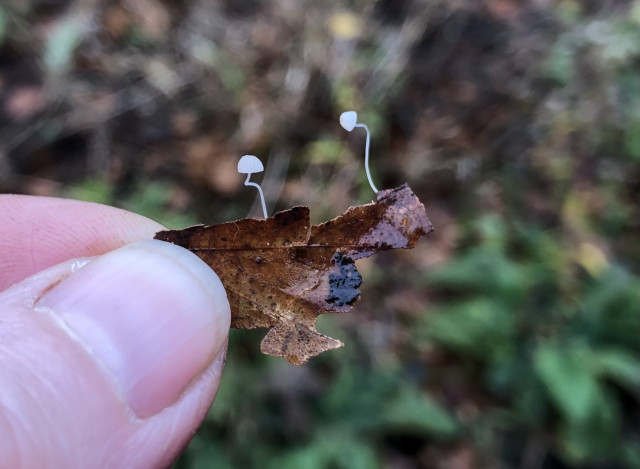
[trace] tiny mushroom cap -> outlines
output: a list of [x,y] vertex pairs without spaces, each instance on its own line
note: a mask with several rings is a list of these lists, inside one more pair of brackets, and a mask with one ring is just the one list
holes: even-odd
[[238,163],[238,173],[248,174],[257,173],[264,171],[264,168],[262,163],[256,156],[252,155],[245,155],[241,157]]
[[343,128],[348,131],[351,132],[354,128],[357,122],[357,113],[354,111],[344,111],[340,116],[340,123]]

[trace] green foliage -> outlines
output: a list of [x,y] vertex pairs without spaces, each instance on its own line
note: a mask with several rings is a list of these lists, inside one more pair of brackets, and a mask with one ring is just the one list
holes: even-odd
[[192,225],[197,223],[195,216],[191,213],[183,213],[169,208],[169,200],[171,196],[171,185],[165,182],[153,181],[147,181],[140,185],[124,200],[114,200],[113,195],[113,187],[104,179],[90,179],[69,187],[65,192],[63,196],[75,199],[97,203],[114,205],[150,218],[162,224],[169,229],[174,229]]
[[569,38],[558,41],[551,51],[544,67],[546,75],[554,80],[561,85],[566,85],[572,77],[574,66],[574,53]]
[[342,143],[334,138],[324,138],[311,143],[310,143],[306,149],[306,156],[311,164],[328,163],[336,163],[343,155],[344,148]]
[[[467,237],[477,240],[455,260],[429,276],[431,286],[460,299],[443,303],[437,311],[425,314],[415,332],[417,345],[434,342],[457,354],[462,362],[482,373],[488,390],[498,396],[509,396],[507,409],[534,433],[543,430],[556,413],[559,417],[554,426],[557,449],[567,463],[580,464],[595,460],[614,460],[624,465],[628,454],[634,452],[635,442],[623,433],[621,408],[617,396],[621,392],[638,398],[640,391],[640,363],[638,359],[640,312],[640,282],[618,265],[609,265],[591,275],[582,272],[576,275],[575,254],[560,247],[556,238],[527,225],[516,225],[492,216],[471,222]],[[505,425],[501,419],[494,425]]]
[[[214,406],[201,431],[175,468],[191,467],[208,457],[202,442],[209,441],[213,446],[208,453],[224,447],[223,454],[216,454],[216,461],[233,461],[243,467],[343,469],[359,468],[366,469],[380,467],[380,449],[375,442],[397,435],[412,435],[417,438],[430,438],[445,441],[454,437],[458,430],[458,422],[441,404],[417,387],[414,381],[407,379],[398,363],[364,366],[353,359],[353,351],[341,349],[328,357],[320,357],[300,369],[275,358],[257,355],[255,339],[261,338],[260,332],[232,331],[228,359],[223,380]],[[331,380],[317,379],[323,370],[332,374]]]
[[107,204],[111,203],[111,196],[112,188],[108,181],[104,179],[90,179],[79,183],[75,184],[67,189],[64,194],[68,198],[90,202],[103,204]]
[[275,457],[267,467],[275,469],[329,469],[333,468],[340,469],[375,469],[380,467],[374,448],[355,434],[327,428],[328,431],[320,433],[314,438],[311,444],[295,450],[281,457]]
[[[462,302],[447,309],[447,314],[437,315],[432,318],[424,329],[424,333],[461,354],[471,356],[477,356],[480,360],[488,359],[486,351],[501,353],[501,346],[508,346],[513,335],[513,317],[505,306],[489,299],[484,298]],[[487,342],[493,345],[491,349],[487,350]]]
[[171,193],[171,186],[166,183],[158,182],[149,182],[140,185],[138,189],[128,197],[127,202],[123,204],[123,208],[148,217],[157,221],[170,229],[180,228],[192,225],[197,223],[196,219],[192,213],[181,213],[175,210],[168,209],[168,204]]
[[603,349],[598,350],[589,357],[591,365],[595,374],[611,381],[637,395],[640,390],[640,361],[637,356],[633,355],[627,351],[619,349]]
[[458,429],[458,425],[455,419],[432,398],[427,394],[418,392],[415,388],[406,387],[384,407],[383,416],[383,423],[388,429],[404,431],[421,435],[429,436],[452,437]]
[[87,19],[80,16],[70,16],[56,25],[47,39],[43,59],[48,71],[55,75],[62,74],[68,70],[75,50],[87,28]]
[[223,50],[218,47],[213,42],[200,38],[195,44],[191,52],[196,59],[207,67],[216,72],[223,86],[229,93],[238,94],[244,89],[246,80],[242,68]]
[[588,353],[575,347],[565,348],[551,343],[542,343],[535,352],[533,361],[534,367],[539,377],[547,389],[550,397],[557,408],[562,412],[569,423],[575,425],[582,425],[587,422],[602,401],[602,391],[599,387],[595,376],[588,362]]
[[0,45],[2,45],[3,40],[5,36],[5,32],[7,27],[7,14],[4,10],[4,9],[0,7]]

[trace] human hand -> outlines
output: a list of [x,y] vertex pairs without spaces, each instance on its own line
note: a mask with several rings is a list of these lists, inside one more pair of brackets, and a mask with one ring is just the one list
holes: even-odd
[[157,468],[169,466],[188,442],[209,409],[218,387],[224,362],[230,319],[229,304],[220,280],[207,265],[186,249],[151,239],[162,226],[144,217],[110,207],[68,200],[24,196],[0,195],[0,468]]

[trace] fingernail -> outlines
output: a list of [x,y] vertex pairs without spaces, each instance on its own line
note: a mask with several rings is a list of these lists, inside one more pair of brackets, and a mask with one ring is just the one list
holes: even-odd
[[228,334],[230,319],[229,304],[223,286],[215,273],[193,253],[172,244],[155,240],[147,240],[129,245],[95,259],[45,294],[38,303],[60,318],[70,332],[101,364],[112,377],[130,407],[137,416],[143,418],[153,415],[175,402],[184,388],[206,368],[223,350]]

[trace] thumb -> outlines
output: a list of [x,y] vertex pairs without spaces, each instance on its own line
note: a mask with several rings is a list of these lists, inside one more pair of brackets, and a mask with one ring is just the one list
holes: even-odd
[[96,258],[69,261],[35,275],[0,293],[0,467],[23,468],[73,468],[96,467],[158,468],[170,465],[206,414],[218,388],[225,355],[231,311],[222,284],[214,272],[195,255],[179,247],[160,241],[150,240],[137,242]]

